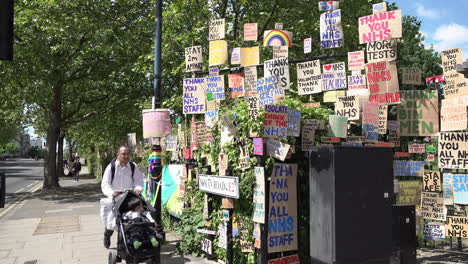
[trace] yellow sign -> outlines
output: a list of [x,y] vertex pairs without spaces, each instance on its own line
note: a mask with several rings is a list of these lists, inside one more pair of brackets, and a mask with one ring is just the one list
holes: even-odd
[[209,44],[209,66],[214,66],[223,64],[227,64],[228,58],[228,48],[227,41],[223,40],[218,40],[216,41],[210,41]]

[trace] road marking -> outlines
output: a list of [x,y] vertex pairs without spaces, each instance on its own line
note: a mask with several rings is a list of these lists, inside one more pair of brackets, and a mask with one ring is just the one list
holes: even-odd
[[34,184],[34,182],[28,185],[26,186],[29,187]]
[[[20,208],[24,205],[25,201],[25,199],[40,188],[42,187],[42,183],[39,183],[38,185],[31,189],[31,191],[24,194],[18,197],[10,202],[8,207],[4,208],[0,213],[0,219],[4,216],[15,207]],[[17,207],[20,205],[21,205],[21,207]]]
[[[24,190],[26,188],[22,188],[18,190],[14,193],[18,193]],[[29,186],[28,185],[28,187],[29,187]]]

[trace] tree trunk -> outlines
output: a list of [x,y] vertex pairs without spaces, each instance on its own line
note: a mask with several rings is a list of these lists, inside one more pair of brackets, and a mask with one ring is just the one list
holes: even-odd
[[69,161],[73,160],[73,156],[74,142],[70,139],[68,138],[69,147],[68,152],[69,150],[69,157],[68,161]]
[[59,134],[58,140],[57,159],[57,170],[56,172],[59,178],[64,176],[64,169],[63,156],[64,158],[63,151],[64,140],[65,132],[64,134],[63,131],[60,133]]
[[52,90],[53,92],[50,104],[49,112],[48,116],[49,118],[49,122],[47,132],[47,149],[48,153],[47,158],[45,162],[44,180],[43,189],[56,189],[60,187],[59,182],[57,171],[57,144],[59,137],[61,125],[61,112],[62,108],[61,104],[62,88],[60,85],[55,85]]

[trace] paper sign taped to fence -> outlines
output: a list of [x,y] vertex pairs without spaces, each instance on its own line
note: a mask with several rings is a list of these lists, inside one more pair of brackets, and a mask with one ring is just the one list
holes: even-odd
[[265,200],[265,182],[264,167],[255,167],[254,170],[256,182],[255,183],[253,195],[253,205],[254,209],[252,219],[253,223],[254,222],[265,224],[265,217],[266,216],[265,211],[266,207]]
[[287,256],[285,257],[268,260],[268,264],[300,264],[300,259],[298,254],[294,254],[296,255]]
[[441,102],[441,112],[440,116],[441,122],[441,131],[450,131],[463,130],[467,129],[467,125],[468,123],[466,106],[464,97],[459,96],[447,99],[443,99]]
[[425,171],[423,177],[423,191],[428,192],[441,192],[442,190],[442,179],[440,173],[435,171]]
[[299,95],[313,94],[322,92],[322,82],[321,80],[322,76],[321,69],[320,60],[310,61],[301,63],[297,63],[296,67],[297,69],[297,83],[298,91]]
[[395,38],[402,38],[402,14],[401,10],[395,10],[391,11],[383,12],[367,16],[360,17],[358,21],[359,27],[359,43],[361,44],[378,41]]
[[394,163],[394,176],[418,176],[422,177],[424,173],[424,166],[425,162],[423,161],[415,161],[399,160],[395,160]]
[[283,89],[289,89],[290,85],[289,66],[288,58],[278,58],[276,59],[275,59],[264,61],[264,77],[278,76],[279,80],[279,87]]
[[244,24],[244,41],[257,41],[258,31],[258,24],[256,23],[246,23],[248,24]]
[[257,82],[257,70],[256,66],[253,66],[249,67],[244,67],[244,75],[245,73],[244,80],[244,85],[245,95],[248,97],[257,94],[257,90],[256,86]]
[[284,101],[284,89],[280,87],[280,81],[278,76],[271,76],[269,77],[265,77],[257,80],[257,92],[259,96],[260,106],[264,106],[265,105],[278,103]]
[[398,81],[396,62],[384,61],[379,62],[371,63],[366,64],[366,69],[367,81],[370,94],[369,100],[373,102],[377,102],[385,104],[396,104],[400,103],[400,95]]
[[468,169],[468,132],[442,132],[439,134],[438,151],[438,164],[439,168],[452,169]]
[[288,106],[270,105],[265,105],[264,126],[264,130],[263,137],[274,138],[282,138],[287,136],[288,124]]
[[468,175],[466,174],[452,174],[453,191],[454,199],[454,203],[457,204],[468,204]]
[[268,138],[266,139],[265,140],[266,144],[267,154],[268,155],[277,159],[284,161],[288,153],[290,146],[291,145],[272,139]]
[[416,85],[420,85],[421,83],[421,75],[422,73],[420,69],[418,68],[403,68],[402,71],[403,71],[402,78],[402,84]]
[[204,192],[218,195],[226,197],[238,199],[239,197],[239,181],[238,177],[232,176],[222,176],[212,175],[198,174],[199,185],[199,189]]
[[359,120],[359,115],[360,109],[359,98],[356,96],[345,96],[343,97],[338,97],[335,106],[335,114],[339,116],[343,116],[348,118],[348,120]]
[[334,11],[322,13],[320,16],[320,31],[321,49],[336,48],[343,47],[344,43],[344,37],[342,25],[341,20],[341,10],[338,9]]
[[297,250],[298,246],[297,215],[297,190],[296,186],[297,178],[297,164],[274,164],[270,184],[268,228],[268,253],[282,252],[286,251]]
[[228,77],[229,94],[231,98],[241,97],[244,96],[244,73],[238,73],[234,74],[229,74]]
[[445,227],[446,227],[446,236],[449,237],[453,237],[468,238],[468,217],[456,216],[447,216]]
[[369,63],[390,60],[388,61],[396,60],[397,58],[397,41],[394,39],[389,39],[387,40],[378,41],[367,43],[366,46],[366,52],[367,62]]
[[379,119],[378,121],[379,113],[379,104],[376,102],[364,102],[363,104],[362,129],[362,134],[366,142],[369,142],[374,143],[378,142],[378,137]]
[[191,47],[185,48],[185,54],[186,72],[190,72],[201,71],[203,67],[202,50],[202,46],[195,46]]
[[249,66],[258,65],[259,63],[259,46],[257,46],[253,47],[241,48],[240,55],[240,63],[242,67]]
[[429,240],[435,240],[439,241],[444,240],[445,236],[445,226],[443,223],[437,222],[425,222],[424,224],[423,231],[424,239]]
[[419,180],[401,180],[398,182],[399,186],[399,190],[398,195],[397,204],[404,204],[419,205],[421,202],[422,182]]
[[446,220],[447,209],[444,204],[443,197],[442,193],[422,192],[421,204],[420,211],[422,217],[426,219],[430,219],[444,221]]
[[209,23],[209,39],[210,41],[224,39],[225,37],[225,19],[223,18],[221,19],[215,20],[211,20]]
[[454,204],[453,189],[453,175],[450,173],[444,173],[443,176],[443,190],[444,204],[447,205],[452,205]]
[[364,69],[365,63],[364,55],[364,51],[356,51],[352,52],[348,52],[348,70],[353,71],[359,71],[363,69]]
[[339,1],[320,1],[319,3],[318,1],[319,11],[330,11],[337,10],[339,7]]
[[435,136],[439,130],[438,98],[438,94],[436,90],[409,90],[400,92],[401,98],[401,103],[398,107],[398,119],[400,122],[400,134],[403,136]]
[[214,66],[218,65],[227,64],[228,60],[228,48],[227,41],[223,40],[217,40],[215,41],[210,41],[209,44],[209,66]]
[[348,118],[344,116],[333,115],[329,115],[329,117],[328,136],[342,138],[346,138],[347,134],[347,128]]

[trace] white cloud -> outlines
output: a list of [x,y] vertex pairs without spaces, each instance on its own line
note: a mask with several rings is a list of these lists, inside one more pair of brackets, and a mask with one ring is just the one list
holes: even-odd
[[463,57],[467,59],[468,53],[468,27],[454,23],[442,25],[437,28],[432,38],[434,41],[434,49],[440,52],[440,51],[452,48],[456,48],[458,47],[463,48]]
[[441,17],[442,13],[440,10],[432,9],[428,8],[424,6],[420,3],[415,3],[416,7],[416,13],[418,16],[430,19],[437,19]]

